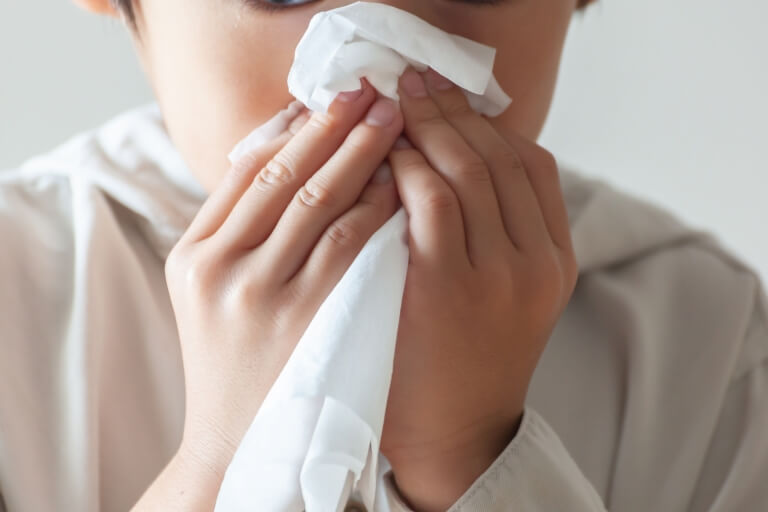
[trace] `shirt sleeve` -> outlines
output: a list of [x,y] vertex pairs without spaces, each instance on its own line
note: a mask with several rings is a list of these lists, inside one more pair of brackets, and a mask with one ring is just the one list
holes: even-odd
[[754,309],[743,340],[740,356],[718,415],[717,422],[700,468],[688,512],[768,511],[768,299],[763,288],[759,286]]
[[[517,434],[492,464],[447,512],[506,512],[513,510],[530,512],[560,510],[568,510],[572,512],[602,512],[606,510],[599,496],[591,484],[581,472],[554,431],[534,409],[527,407]],[[413,512],[398,493],[391,471],[385,475],[384,481],[392,512]]]
[[[740,354],[717,415],[712,435],[701,449],[704,454],[699,465],[690,467],[693,485],[674,482],[680,497],[681,508],[671,512],[719,512],[768,510],[768,392],[768,299],[761,287],[756,296],[746,330],[736,342],[741,346]],[[647,503],[604,503],[591,484],[581,472],[554,431],[538,413],[529,407],[525,411],[520,431],[494,462],[447,512],[495,512],[510,511],[541,512],[555,510],[578,512],[606,511],[608,505],[613,510],[653,510],[654,496],[649,495]],[[390,471],[384,478],[387,496],[392,512],[412,512],[399,494]],[[638,467],[636,471],[665,471],[664,467]]]

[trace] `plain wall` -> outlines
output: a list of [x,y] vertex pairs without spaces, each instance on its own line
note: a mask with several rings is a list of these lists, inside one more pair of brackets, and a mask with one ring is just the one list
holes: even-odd
[[120,21],[97,17],[79,9],[69,0],[0,0],[0,169],[18,165],[23,159],[52,148],[76,132],[95,127],[120,111],[151,100],[151,92],[144,78],[127,35]]
[[[763,151],[768,140],[768,31],[764,30],[768,3],[762,0],[675,0],[601,0],[584,15],[576,14],[568,38],[555,102],[539,143],[554,152],[560,161],[575,165],[582,172],[604,178],[636,194],[661,203],[692,225],[709,229],[768,279],[768,238],[766,233],[768,176]],[[66,0],[8,0],[0,5],[0,169],[16,165],[29,156],[51,148],[75,132],[96,126],[118,112],[151,99],[151,92],[143,76],[121,23],[84,14]]]
[[768,145],[768,14],[768,3],[763,0],[674,0],[600,0],[584,17],[574,17],[565,50],[560,81],[551,114],[540,141],[563,161],[573,163],[586,173],[600,176],[634,193],[663,204],[692,225],[714,231],[724,243],[760,271],[764,280],[768,278],[768,168],[764,150]]

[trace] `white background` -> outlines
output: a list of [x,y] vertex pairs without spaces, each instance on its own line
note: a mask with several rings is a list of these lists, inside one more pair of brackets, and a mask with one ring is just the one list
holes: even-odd
[[[709,229],[768,279],[767,193],[768,105],[768,3],[763,0],[601,0],[584,15],[575,15],[568,40],[553,110],[539,142],[584,173],[600,176],[636,194],[655,200],[684,218],[689,224]],[[124,109],[151,100],[151,92],[142,75],[121,24],[82,13],[66,0],[7,0],[0,4],[0,169],[13,166],[37,152],[46,151],[77,131],[93,127]]]

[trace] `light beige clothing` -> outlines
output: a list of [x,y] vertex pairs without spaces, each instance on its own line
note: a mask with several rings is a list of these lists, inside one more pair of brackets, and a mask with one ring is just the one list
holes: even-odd
[[[768,511],[768,301],[754,272],[724,250],[711,235],[685,227],[674,216],[601,182],[562,168],[562,181],[581,273],[574,295],[556,328],[534,376],[521,429],[510,445],[452,508],[451,512],[526,511]],[[163,260],[205,198],[167,136],[155,106],[124,114],[96,131],[80,135],[50,153],[0,175],[0,486],[8,511],[127,511],[161,470],[179,444],[183,423],[183,375],[177,334],[163,275]],[[389,480],[387,491],[393,510],[406,510]]]

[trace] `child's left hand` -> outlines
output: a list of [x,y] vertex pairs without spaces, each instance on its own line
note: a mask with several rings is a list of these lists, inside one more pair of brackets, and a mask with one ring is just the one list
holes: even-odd
[[416,148],[399,143],[388,156],[401,199],[409,215],[410,258],[397,343],[393,378],[385,418],[382,451],[391,463],[399,491],[419,511],[446,510],[471,486],[514,437],[521,419],[529,382],[552,330],[572,294],[578,273],[556,162],[547,151],[520,136],[502,137],[486,119],[472,110],[461,90],[432,72],[427,72],[428,93],[416,72],[410,70],[402,77],[400,93],[406,135]]

